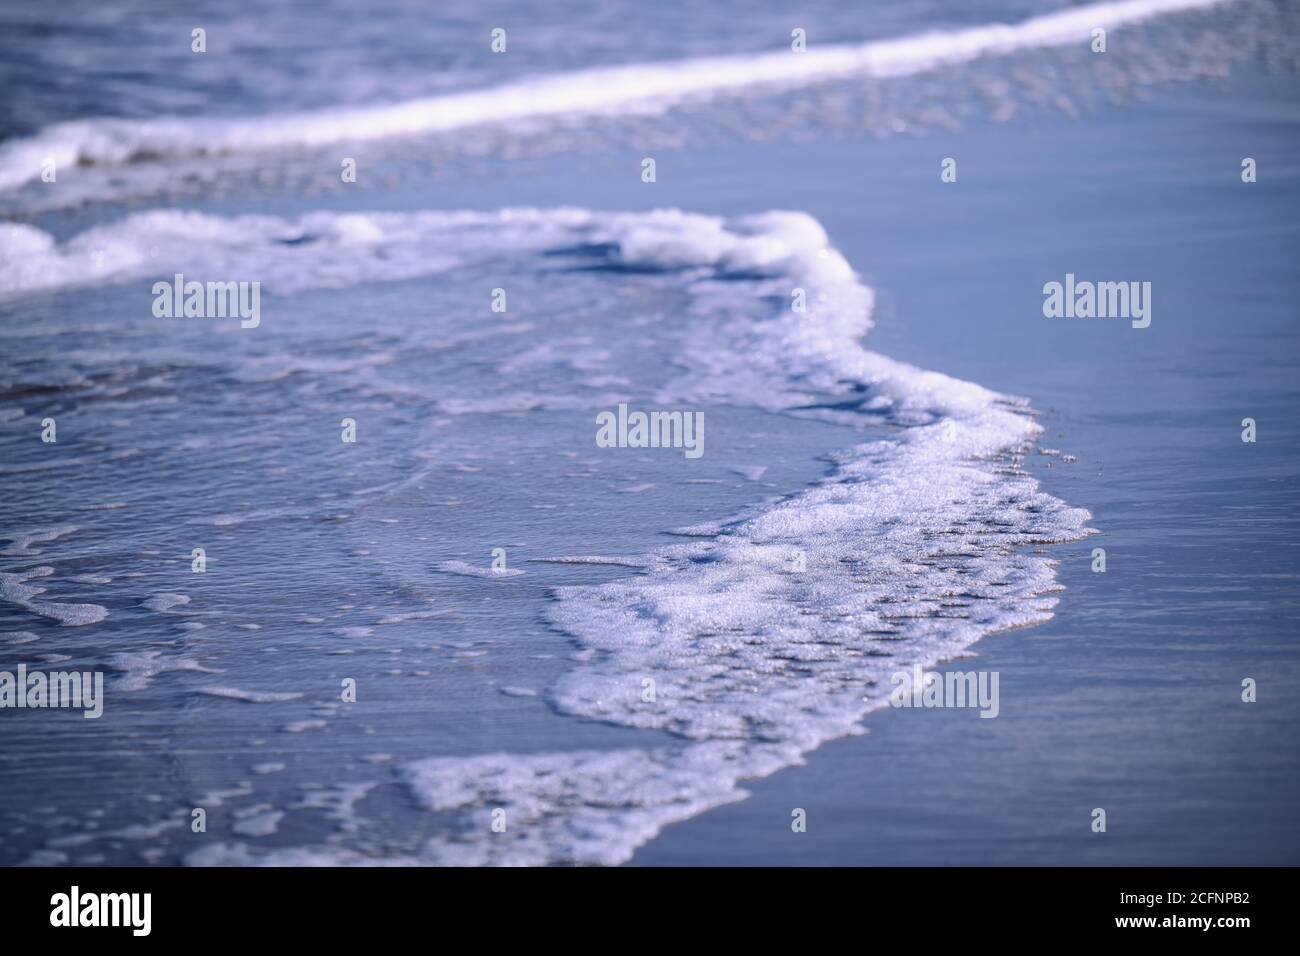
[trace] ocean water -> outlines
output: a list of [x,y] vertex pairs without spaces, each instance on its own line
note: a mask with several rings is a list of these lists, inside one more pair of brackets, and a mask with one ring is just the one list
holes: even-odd
[[[1062,592],[1061,556],[1088,551],[1106,494],[1083,482],[1055,489],[1041,462],[1076,467],[1043,431],[1066,397],[1070,415],[1103,414],[1087,390],[1061,389],[1059,338],[1049,358],[1017,337],[967,350],[960,291],[936,304],[930,250],[1016,249],[1025,234],[1005,224],[980,243],[958,215],[932,243],[918,191],[892,199],[886,176],[921,164],[907,147],[973,127],[973,151],[1007,158],[1006,138],[1064,123],[1107,140],[1152,96],[1188,80],[1293,64],[1292,4],[1140,1],[1107,4],[883,5],[870,16],[826,5],[788,11],[469,8],[435,15],[398,3],[370,12],[288,5],[256,21],[219,10],[175,18],[89,4],[67,23],[39,12],[6,13],[5,61],[21,94],[5,104],[0,193],[0,438],[5,486],[0,662],[109,672],[103,719],[56,711],[5,711],[0,860],[10,863],[622,863],[663,843],[669,861],[730,862],[737,842],[773,860],[793,806],[782,794],[774,828],[728,814],[769,777],[774,787],[883,712],[892,673],[960,658],[987,635],[1051,621]],[[261,282],[259,322],[156,316],[154,282],[185,279]],[[600,448],[596,416],[623,406],[703,416],[698,448]],[[994,305],[1042,322],[1037,272],[1014,294],[995,284]],[[889,782],[892,766],[837,762],[832,778]],[[1294,559],[1260,606],[1294,610]],[[705,828],[696,855],[672,856],[674,831]],[[859,167],[887,183],[863,215]],[[1096,174],[1104,148],[1056,157]],[[1104,60],[1086,48],[1093,25],[1111,32]],[[976,187],[971,213],[1009,214]],[[788,53],[790,29],[807,25],[809,52]],[[1059,743],[1026,730],[1019,743],[1041,754]],[[191,27],[208,29],[208,53],[189,52]],[[507,27],[508,53],[490,54],[488,33]],[[643,156],[658,157],[658,182],[640,181]],[[143,47],[131,72],[107,54]],[[341,159],[357,159],[357,183],[340,181]],[[40,441],[44,419],[57,422],[57,444]],[[192,832],[194,808],[208,812],[207,832]],[[1274,769],[1293,794],[1294,762]]]

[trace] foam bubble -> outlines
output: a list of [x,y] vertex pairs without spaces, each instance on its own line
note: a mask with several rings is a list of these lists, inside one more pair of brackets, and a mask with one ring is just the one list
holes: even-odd
[[299,699],[303,697],[303,693],[295,692],[252,691],[226,686],[197,687],[197,692],[207,695],[255,703],[272,703],[285,702]]
[[497,570],[492,568],[473,565],[457,560],[451,560],[438,563],[437,568],[444,572],[464,576],[484,578],[503,578],[519,576],[525,574],[524,570],[508,568]]
[[174,607],[182,606],[191,602],[189,596],[180,593],[168,592],[160,592],[150,596],[140,605],[147,609],[159,612],[165,612]]
[[[373,230],[321,213],[293,221],[264,218],[230,227],[243,238],[231,244],[221,223],[196,222],[185,254],[286,270],[345,284],[404,274],[384,263],[413,263],[447,246],[463,258],[581,250],[616,273],[625,265],[663,273],[681,286],[686,319],[675,377],[661,386],[664,403],[755,407],[786,415],[829,418],[855,428],[861,439],[834,454],[832,472],[813,487],[745,513],[679,529],[681,543],[630,560],[640,573],[598,585],[558,587],[549,620],[580,643],[573,669],[547,691],[548,700],[564,713],[663,733],[663,746],[619,750],[439,757],[406,765],[402,777],[423,806],[460,824],[422,847],[419,859],[438,862],[619,862],[663,826],[742,796],[741,782],[792,765],[824,741],[859,731],[863,715],[882,704],[890,673],[957,655],[988,634],[1050,617],[1056,585],[1051,561],[1029,547],[1084,535],[1088,516],[1043,493],[1018,462],[1039,431],[1024,401],[866,350],[873,297],[812,217],[787,210],[729,220],[669,210],[635,214],[523,209],[488,213],[366,213]],[[484,578],[499,577],[487,562],[443,561],[438,570]],[[494,835],[485,814],[498,805],[528,824]],[[337,261],[329,237],[357,231],[361,254]],[[194,860],[276,859],[234,844]],[[791,312],[788,297],[795,286],[808,290],[811,316]],[[156,221],[144,214],[108,227],[132,236]],[[230,687],[202,691],[242,699],[270,699]],[[291,733],[324,727],[323,719],[285,725]],[[534,408],[532,395],[488,396]],[[533,349],[526,361],[552,363],[557,356]],[[643,700],[645,678],[655,680],[654,701]],[[282,237],[309,234],[318,240],[285,244]]]
[[[39,177],[45,161],[52,160],[61,168],[83,165],[113,165],[150,160],[217,156],[290,147],[313,147],[339,142],[457,131],[473,127],[566,116],[659,112],[679,104],[756,91],[793,89],[851,77],[898,77],[1023,49],[1081,43],[1094,28],[1109,28],[1173,12],[1215,6],[1230,0],[1118,0],[1057,10],[1013,24],[1000,23],[857,44],[815,44],[797,56],[788,51],[708,57],[661,63],[637,63],[540,76],[479,90],[457,92],[393,104],[249,118],[209,118],[91,119],[55,124],[32,137],[0,143],[0,188],[12,188]],[[14,245],[41,243],[39,236],[18,233],[6,241]],[[366,242],[370,230],[363,226],[348,236]]]
[[282,811],[266,810],[237,820],[230,829],[233,833],[245,836],[260,837],[272,835],[278,831],[279,825],[285,815]]
[[184,672],[219,673],[219,671],[205,667],[194,659],[181,656],[165,656],[159,651],[117,652],[106,659],[105,666],[122,674],[115,684],[115,689],[122,691],[139,691],[148,687],[154,677],[165,673]]
[[54,575],[54,567],[42,566],[25,572],[15,573],[0,573],[0,600],[6,600],[32,613],[56,621],[65,626],[82,626],[97,623],[108,616],[108,608],[93,604],[72,604],[38,600],[38,596],[44,593],[47,589],[26,583],[35,578],[48,577]]

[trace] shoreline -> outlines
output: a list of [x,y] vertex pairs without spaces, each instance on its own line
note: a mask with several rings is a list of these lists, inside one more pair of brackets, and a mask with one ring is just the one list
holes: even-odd
[[[637,181],[631,152],[585,157],[584,206],[631,210],[671,206],[694,212],[741,216],[777,207],[809,211],[878,295],[877,324],[866,340],[872,350],[997,391],[1028,396],[1046,430],[1041,441],[1079,458],[1074,464],[1035,453],[1026,463],[1049,494],[1090,511],[1102,537],[1050,548],[1064,592],[1052,622],[993,635],[973,647],[980,665],[1003,674],[1004,707],[997,721],[962,711],[867,715],[868,736],[835,739],[770,778],[741,784],[753,796],[671,826],[638,850],[632,863],[951,863],[1295,862],[1300,839],[1288,809],[1300,791],[1297,758],[1273,752],[1297,718],[1297,662],[1286,641],[1295,617],[1295,560],[1281,572],[1252,553],[1290,554],[1296,426],[1279,418],[1293,403],[1294,339],[1288,313],[1300,291],[1276,235],[1296,231],[1285,215],[1297,198],[1297,172],[1286,160],[1296,128],[1279,119],[1256,134],[1265,178],[1244,206],[1232,192],[1230,157],[1211,150],[1221,131],[1178,109],[1198,91],[1180,88],[1159,93],[1155,104],[1082,120],[972,127],[957,134],[763,147],[743,143],[714,154],[684,151],[652,190]],[[1149,329],[1043,323],[1040,286],[1064,255],[1079,259],[1078,274],[1125,278],[1136,269],[1155,283],[1162,314]],[[395,196],[413,207],[486,208],[563,205],[573,189],[572,156],[541,162],[542,177],[483,183],[451,195]],[[1269,423],[1252,467],[1266,467],[1267,484],[1234,456],[1239,404]],[[1244,339],[1218,320],[1238,298],[1223,272],[1260,294]],[[1277,518],[1275,527],[1245,534],[1213,526],[1220,509],[1235,505]],[[1275,682],[1254,712],[1243,712],[1230,691],[1247,668]],[[1267,606],[1275,621],[1238,621],[1233,588],[1253,589],[1252,607]],[[1088,832],[1088,812],[1095,806],[1113,806],[1113,831],[1104,838]],[[940,185],[937,159],[948,154],[963,158],[959,184]],[[1112,553],[1107,578],[1091,575],[1086,557],[1099,544]],[[1226,589],[1200,603],[1181,593],[1190,583]],[[808,833],[791,835],[790,808],[808,809]],[[1099,188],[1088,177],[1103,162],[1122,170]],[[1225,117],[1244,90],[1232,85],[1216,97]],[[1205,582],[1228,555],[1226,580]],[[272,210],[311,205],[299,196]],[[1236,502],[1241,487],[1253,489],[1254,501]],[[1190,544],[1181,529],[1190,525],[1202,535]],[[1270,89],[1296,91],[1289,78]]]

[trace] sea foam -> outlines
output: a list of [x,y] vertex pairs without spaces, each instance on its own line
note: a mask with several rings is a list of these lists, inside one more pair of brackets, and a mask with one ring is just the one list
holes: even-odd
[[[826,740],[860,731],[863,717],[886,701],[889,673],[954,657],[991,632],[1047,620],[1057,587],[1051,559],[1033,547],[1086,535],[1088,515],[1044,493],[1018,463],[1040,432],[1025,401],[871,352],[862,343],[872,324],[873,296],[813,217],[793,211],[726,219],[671,210],[621,215],[577,209],[511,209],[490,213],[350,213],[346,229],[328,212],[295,219],[143,213],[97,228],[126,247],[154,242],[160,229],[190,237],[159,249],[162,256],[224,263],[250,275],[264,269],[297,289],[403,279],[449,248],[459,261],[580,252],[587,267],[661,273],[682,288],[685,316],[674,374],[659,387],[664,407],[730,404],[849,425],[862,440],[828,453],[833,465],[821,481],[793,495],[700,525],[683,542],[625,560],[641,572],[602,584],[560,587],[546,615],[581,646],[570,670],[545,692],[560,712],[661,733],[660,744],[615,749],[436,757],[399,767],[399,778],[421,806],[447,823],[415,855],[384,858],[317,848],[263,852],[239,843],[208,849],[190,862],[280,862],[325,853],[332,862],[617,863],[666,825],[743,796],[742,782],[793,765]],[[82,246],[76,237],[64,243],[31,243],[32,255],[58,258]],[[495,807],[528,824],[493,834],[488,816]],[[790,309],[793,288],[807,292],[807,313]],[[129,270],[93,281],[116,281],[141,272]],[[339,256],[340,241],[364,254]],[[557,407],[576,408],[570,394]]]
[[796,88],[852,77],[898,77],[1024,49],[1087,43],[1093,28],[1107,29],[1169,13],[1215,6],[1232,0],[1122,0],[1066,8],[1011,24],[999,23],[855,44],[814,44],[798,55],[788,50],[603,67],[541,76],[490,87],[382,105],[246,118],[85,119],[56,124],[31,137],[0,144],[0,189],[10,189],[40,177],[45,162],[53,161],[60,169],[80,165],[117,165],[148,160],[211,157],[273,149],[319,146],[339,142],[458,131],[466,128],[575,115],[610,115],[663,110],[685,103],[746,92]]

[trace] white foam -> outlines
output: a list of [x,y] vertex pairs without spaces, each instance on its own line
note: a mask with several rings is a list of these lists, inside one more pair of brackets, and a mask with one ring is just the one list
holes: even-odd
[[183,827],[185,822],[180,819],[168,819],[149,824],[133,824],[119,829],[107,831],[99,835],[100,838],[130,840],[145,840],[156,841],[166,831]]
[[[505,240],[505,247],[525,251],[529,244],[545,248],[568,223],[560,211],[504,210],[500,213],[316,213],[294,220],[265,216],[221,217],[180,210],[154,210],[93,227],[61,243],[31,241],[0,258],[0,299],[69,287],[144,279],[172,282],[175,272],[199,280],[246,274],[273,292],[285,294],[313,288],[339,288],[366,281],[392,281],[446,271],[469,260],[499,253],[494,241]],[[141,314],[149,315],[153,297],[148,283],[141,287]],[[0,223],[0,236],[14,225]],[[232,515],[229,524],[244,520]],[[586,214],[572,211],[579,220]]]
[[108,616],[107,608],[94,604],[75,604],[38,600],[38,596],[44,593],[47,589],[27,583],[32,579],[53,576],[54,568],[47,566],[41,566],[25,572],[15,573],[0,573],[0,600],[8,601],[32,613],[58,622],[66,626],[82,626],[97,623]]
[[338,636],[346,638],[363,638],[368,636],[373,633],[373,628],[368,626],[346,626],[332,629],[332,633]]
[[523,575],[524,571],[519,569],[505,568],[498,570],[488,567],[474,565],[458,560],[442,561],[437,566],[438,570],[448,573],[463,576],[486,578],[505,578]]
[[11,539],[10,544],[0,551],[0,555],[7,556],[32,556],[40,553],[39,549],[33,549],[32,544],[44,544],[76,532],[77,527],[72,525],[65,525],[56,527],[36,529],[22,532],[14,532],[7,536]]
[[224,790],[211,791],[199,797],[193,801],[194,806],[211,807],[222,807],[227,800],[241,798],[251,795],[253,791],[253,784],[249,781],[240,781],[236,787]]
[[238,820],[231,828],[232,832],[245,836],[260,837],[272,835],[278,831],[279,825],[285,815],[282,811],[266,810]]
[[285,732],[292,733],[301,733],[309,730],[324,729],[327,725],[326,721],[317,719],[309,719],[290,722],[282,728]]
[[[12,188],[39,177],[45,162],[54,161],[60,169],[81,164],[120,164],[148,159],[214,156],[287,147],[309,147],[338,142],[455,131],[470,127],[562,116],[658,111],[686,102],[756,90],[793,88],[851,77],[897,77],[1022,49],[1077,44],[1086,47],[1092,28],[1111,28],[1169,13],[1214,6],[1231,0],[1120,0],[1072,7],[1009,24],[1001,23],[858,44],[812,45],[805,52],[779,51],[605,67],[537,77],[485,89],[441,95],[387,105],[249,118],[88,119],[56,124],[33,137],[0,144],[0,188]],[[7,237],[0,231],[0,247],[43,242],[39,236],[12,229]]]
[[[665,389],[664,400],[751,404],[784,412],[890,425],[891,434],[838,453],[834,472],[818,485],[740,520],[690,529],[700,539],[663,550],[646,560],[646,573],[601,585],[557,588],[550,620],[581,643],[577,666],[550,690],[550,700],[565,713],[674,734],[683,745],[641,750],[438,758],[406,766],[405,781],[428,810],[470,815],[456,836],[431,840],[423,852],[436,863],[618,863],[666,824],[743,796],[739,783],[794,764],[824,741],[860,731],[862,716],[884,703],[891,673],[957,656],[990,632],[1047,620],[1056,588],[1052,560],[1026,547],[1086,535],[1088,515],[1043,493],[1015,464],[1040,431],[1022,401],[870,352],[860,343],[869,326],[872,297],[811,218],[780,212],[725,222],[672,212],[608,220],[597,229],[622,261],[685,269],[695,322],[679,357],[688,371]],[[814,315],[798,315],[785,306],[793,285],[816,290]],[[490,836],[488,813],[497,806],[527,825]],[[861,402],[855,411],[803,408],[828,394]],[[656,682],[653,702],[644,699],[647,678]]]
[[[640,559],[641,574],[600,585],[558,588],[550,619],[582,644],[574,669],[547,692],[552,704],[574,715],[665,732],[665,746],[643,749],[436,758],[407,766],[403,777],[424,807],[473,822],[425,845],[420,859],[437,862],[619,862],[666,824],[742,796],[740,782],[793,764],[823,741],[858,731],[864,714],[881,704],[889,673],[957,655],[986,634],[1050,617],[1055,581],[1051,561],[1026,547],[1085,534],[1087,515],[1041,492],[1015,464],[1039,430],[1023,401],[868,351],[861,342],[871,326],[872,296],[814,219],[792,211],[726,219],[666,210],[635,215],[570,210],[367,214],[366,255],[337,258],[329,241],[284,243],[283,237],[336,235],[336,218],[322,212],[293,223],[268,217],[191,220],[149,212],[103,228],[139,242],[141,226],[192,230],[183,254],[272,271],[308,284],[327,277],[338,285],[399,276],[387,263],[417,262],[437,249],[454,248],[458,257],[522,255],[580,247],[604,257],[613,272],[630,265],[670,274],[686,295],[678,376],[661,388],[664,405],[733,405],[830,418],[859,429],[863,440],[836,455],[834,471],[817,486],[729,521],[701,522],[684,542]],[[498,835],[479,817],[497,805],[530,822]],[[448,560],[439,570],[488,578],[491,566]],[[199,863],[244,858],[250,851],[236,844],[198,856]],[[808,290],[809,314],[788,308],[794,287]],[[324,728],[318,719],[288,724],[287,732]],[[656,681],[655,701],[642,700],[646,678]],[[59,256],[66,247],[54,245],[36,254]],[[207,688],[232,697],[246,692]]]
[[304,694],[297,692],[287,692],[253,691],[224,686],[198,687],[197,692],[208,695],[254,703],[274,703],[291,701],[302,698]]
[[220,671],[205,667],[194,659],[180,656],[164,657],[160,651],[117,652],[106,659],[105,666],[122,674],[113,687],[118,691],[139,691],[148,687],[154,677],[164,673],[181,672],[220,673]]
[[439,609],[386,614],[378,621],[378,625],[391,625],[404,623],[408,621],[434,619],[446,616],[451,613],[449,610]]
[[167,611],[174,607],[190,604],[190,597],[181,593],[167,592],[160,592],[152,595],[140,605],[147,609],[160,612]]
[[[681,761],[661,750],[584,751],[530,755],[500,753],[464,758],[433,758],[409,763],[402,768],[403,777],[421,805],[432,812],[468,811],[472,821],[462,829],[504,839],[433,838],[422,849],[425,858],[443,865],[537,865],[567,860],[609,865],[620,863],[665,825],[742,796],[717,774],[717,765],[726,761],[727,744],[696,753],[697,761]],[[500,808],[506,811],[506,833],[492,832],[492,810]]]

